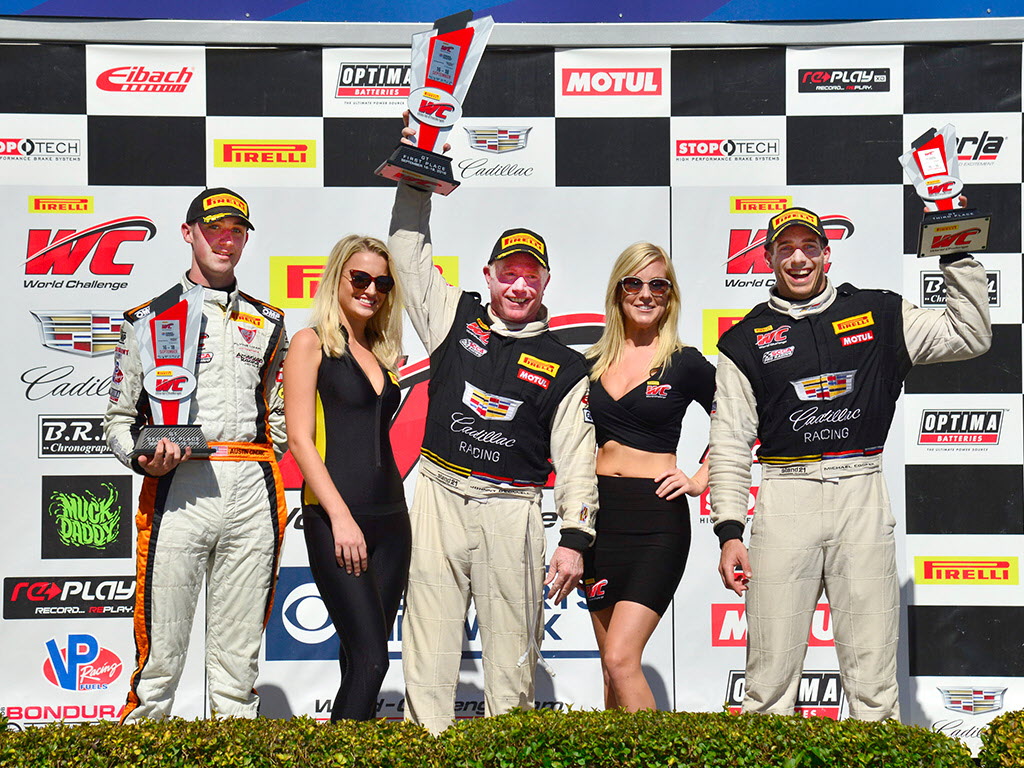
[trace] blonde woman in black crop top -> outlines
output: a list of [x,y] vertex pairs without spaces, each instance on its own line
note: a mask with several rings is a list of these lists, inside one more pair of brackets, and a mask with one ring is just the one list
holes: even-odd
[[338,634],[341,684],[332,704],[331,720],[375,718],[377,697],[389,665],[387,642],[408,577],[412,537],[402,484],[389,441],[389,428],[400,398],[395,368],[400,350],[401,323],[398,294],[385,244],[376,238],[351,235],[340,240],[331,251],[315,297],[308,327],[295,334],[284,367],[286,394],[285,412],[290,448],[303,474],[303,529],[312,574]]
[[655,709],[654,697],[641,667],[642,652],[672,598],[684,570],[690,542],[690,524],[686,495],[699,496],[707,486],[707,466],[701,465],[690,476],[676,465],[676,448],[686,407],[694,400],[710,414],[714,390],[715,370],[695,348],[682,345],[677,330],[680,303],[674,269],[664,250],[647,242],[630,245],[614,264],[606,295],[606,327],[600,340],[586,353],[591,363],[590,407],[598,442],[597,470],[600,501],[595,545],[585,553],[584,586],[601,657],[606,708]]

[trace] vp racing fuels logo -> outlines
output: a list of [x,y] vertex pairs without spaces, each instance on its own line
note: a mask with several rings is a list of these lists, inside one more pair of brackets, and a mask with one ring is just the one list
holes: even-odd
[[468,406],[475,414],[481,418],[498,421],[512,421],[523,401],[488,393],[476,387],[470,383],[466,381],[462,402]]
[[799,399],[805,401],[828,400],[838,398],[853,392],[856,370],[821,374],[811,377],[789,382],[793,385]]
[[43,675],[50,683],[63,689],[72,691],[105,690],[120,676],[123,666],[119,657],[108,649],[101,647],[94,636],[87,634],[68,634],[65,647],[59,648],[55,638],[46,642],[48,657],[43,665]]

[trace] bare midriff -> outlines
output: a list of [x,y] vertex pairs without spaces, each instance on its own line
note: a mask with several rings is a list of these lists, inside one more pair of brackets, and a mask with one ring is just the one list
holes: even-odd
[[654,453],[640,450],[623,445],[615,441],[608,441],[598,448],[596,470],[597,475],[642,478],[655,478],[676,467],[676,455],[672,453]]

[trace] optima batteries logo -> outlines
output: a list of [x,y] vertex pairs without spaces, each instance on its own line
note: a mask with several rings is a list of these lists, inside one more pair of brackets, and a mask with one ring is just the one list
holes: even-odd
[[1018,556],[1001,557],[943,557],[915,556],[915,583],[923,585],[1019,585]]
[[661,68],[626,68],[606,69],[584,68],[567,68],[562,70],[561,86],[563,96],[656,95],[661,95],[663,78]]
[[214,167],[282,168],[316,168],[316,140],[232,140],[214,139]]
[[999,443],[1004,410],[923,410],[918,439],[918,445],[979,444],[994,445]]
[[837,68],[833,69],[798,69],[798,89],[800,93],[853,92],[888,92],[890,88],[890,72],[889,68],[869,69]]
[[101,647],[94,636],[87,634],[68,634],[65,647],[58,647],[57,638],[49,639],[45,645],[48,656],[43,665],[43,675],[51,684],[70,691],[105,690],[120,677],[123,667],[120,658],[109,649]]
[[180,93],[186,90],[194,74],[193,68],[185,66],[178,70],[147,69],[144,65],[116,67],[106,70],[98,75],[96,85],[101,90],[111,92]]
[[[839,671],[804,671],[801,675],[795,709],[797,714],[807,717],[824,717],[838,720],[845,704],[845,693],[841,684]],[[743,671],[733,670],[729,674],[726,703],[730,711],[736,715],[740,712],[745,691],[745,675]]]
[[130,507],[132,492],[131,478],[126,476],[43,476],[42,481],[42,559],[131,557]]
[[340,66],[335,98],[365,97],[407,99],[410,93],[410,65],[394,63],[342,63]]

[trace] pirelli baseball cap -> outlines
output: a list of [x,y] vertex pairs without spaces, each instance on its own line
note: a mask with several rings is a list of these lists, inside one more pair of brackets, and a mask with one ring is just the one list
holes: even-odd
[[791,207],[774,216],[769,220],[766,246],[774,242],[781,233],[788,227],[798,225],[806,227],[815,233],[827,243],[828,239],[819,216],[808,209],[797,207]]
[[189,224],[200,220],[207,223],[229,216],[241,218],[250,230],[255,230],[249,218],[249,207],[246,201],[238,194],[227,188],[209,188],[200,193],[190,204],[185,221]]
[[492,263],[517,253],[524,253],[533,257],[545,268],[550,270],[545,240],[538,234],[525,228],[513,228],[502,233],[497,240],[492,250],[488,263]]

